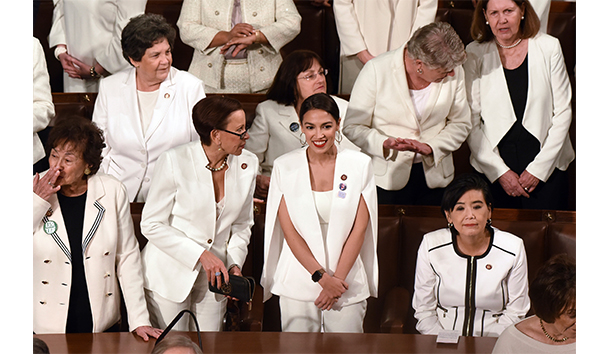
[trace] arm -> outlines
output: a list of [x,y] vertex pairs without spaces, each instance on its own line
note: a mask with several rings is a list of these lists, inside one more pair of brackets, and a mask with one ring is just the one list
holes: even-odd
[[333,0],[333,11],[335,15],[335,20],[337,31],[340,41],[343,54],[348,55],[355,55],[363,51],[367,51],[367,47],[362,34],[356,14],[353,2],[353,0]]
[[241,208],[238,218],[233,223],[231,227],[231,235],[227,247],[227,266],[235,264],[241,269],[248,253],[248,245],[250,241],[251,233],[251,227],[254,225],[253,196],[256,183],[256,175],[253,174],[248,193]]
[[416,267],[415,282],[413,300],[413,307],[415,311],[415,317],[418,321],[415,328],[422,334],[437,334],[443,329],[438,319],[436,311],[437,305],[437,299],[435,293],[435,289],[437,285],[437,277],[428,257],[428,251],[425,236],[418,250]]
[[67,42],[65,37],[64,20],[64,11],[63,0],[53,0],[53,13],[51,29],[49,35],[48,39],[50,48],[62,45],[66,46]]
[[202,0],[184,0],[182,6],[177,24],[180,31],[180,37],[183,42],[197,50],[203,51],[210,48],[214,48],[223,45],[235,35],[241,34],[247,28],[238,27],[232,35],[229,31],[222,31],[216,28],[209,27],[204,23],[201,15],[203,5]]
[[424,26],[435,21],[437,9],[438,1],[436,0],[419,0],[419,4],[417,7],[417,13],[413,23],[411,31],[411,35],[419,28]]
[[369,215],[368,208],[361,194],[355,220],[351,231],[344,245],[334,276],[344,281],[349,272],[352,268],[360,252],[364,242],[365,234],[369,221]]
[[107,173],[110,161],[107,157],[111,150],[112,149],[109,143],[108,134],[108,117],[107,106],[108,108],[106,93],[106,84],[105,80],[101,80],[99,84],[99,90],[94,106],[94,110],[92,116],[92,122],[96,124],[98,128],[102,130],[104,137],[105,146],[102,151],[102,157],[103,159],[100,168],[103,172]]
[[51,119],[55,114],[54,106],[52,101],[51,88],[49,82],[49,76],[42,47],[39,41],[34,36],[33,40],[34,44],[33,45],[33,133],[35,134],[47,127]]
[[275,21],[256,30],[260,30],[262,36],[277,53],[279,53],[280,49],[295,38],[299,33],[301,29],[301,18],[293,0],[275,0]]
[[256,115],[248,132],[251,138],[247,140],[245,148],[257,156],[259,163],[258,169],[259,173],[257,177],[255,196],[265,199],[267,196],[270,178],[261,174],[261,164],[265,161],[265,157],[268,146],[270,136],[268,124],[268,121],[261,104],[258,104],[256,108]]

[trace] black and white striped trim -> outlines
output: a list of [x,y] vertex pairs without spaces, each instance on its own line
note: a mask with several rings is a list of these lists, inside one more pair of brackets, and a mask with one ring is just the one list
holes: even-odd
[[90,230],[89,231],[82,244],[82,250],[83,256],[84,256],[86,249],[91,241],[100,224],[102,219],[105,212],[105,208],[96,200],[93,205],[98,209],[98,213]]
[[[56,232],[52,232],[51,236],[63,252],[67,257],[70,262],[72,262],[70,250],[69,249],[63,242],[59,237]],[[49,220],[47,216],[43,216],[43,223],[47,223]]]

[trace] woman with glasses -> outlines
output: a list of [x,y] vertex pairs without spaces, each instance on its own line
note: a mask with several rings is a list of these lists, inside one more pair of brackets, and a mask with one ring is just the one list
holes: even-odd
[[[181,310],[188,309],[196,315],[201,331],[221,331],[227,301],[225,297],[208,291],[208,282],[218,286],[232,274],[241,276],[241,268],[245,260],[253,223],[253,196],[258,161],[252,153],[243,150],[248,137],[245,113],[238,100],[220,96],[212,96],[199,101],[193,108],[193,123],[200,139],[167,151],[159,157],[148,197],[142,213],[141,229],[143,234],[149,241],[142,251],[145,292],[152,323],[164,329]],[[186,316],[173,328],[182,331],[195,330]]]
[[[287,56],[280,66],[272,84],[267,93],[267,100],[259,104],[256,109],[256,116],[249,131],[251,138],[246,145],[246,149],[256,154],[260,163],[260,169],[257,181],[256,197],[262,199],[266,198],[274,160],[285,153],[305,145],[299,126],[299,119],[297,114],[304,100],[315,93],[327,93],[327,85],[326,76],[328,72],[321,58],[314,52],[307,50],[296,50]],[[348,102],[338,97],[332,96],[333,100],[338,104],[340,116],[344,118]],[[336,137],[340,147],[360,150],[346,139],[341,137],[341,133],[339,130]]]

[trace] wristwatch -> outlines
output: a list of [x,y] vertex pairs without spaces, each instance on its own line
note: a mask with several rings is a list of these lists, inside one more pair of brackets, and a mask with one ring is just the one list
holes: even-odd
[[316,270],[312,275],[312,280],[317,283],[322,277],[325,272],[325,270],[323,269],[318,269],[320,270]]

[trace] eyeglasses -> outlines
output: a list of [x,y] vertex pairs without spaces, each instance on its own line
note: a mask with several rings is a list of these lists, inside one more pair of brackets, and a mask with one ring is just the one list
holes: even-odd
[[245,140],[246,136],[248,132],[247,129],[242,133],[238,133],[223,129],[219,128],[217,129],[234,135],[239,137],[241,140]]
[[319,75],[326,76],[328,73],[328,69],[324,69],[319,72],[315,73],[302,77],[297,78],[299,79],[303,79],[307,81],[316,80],[318,76]]

